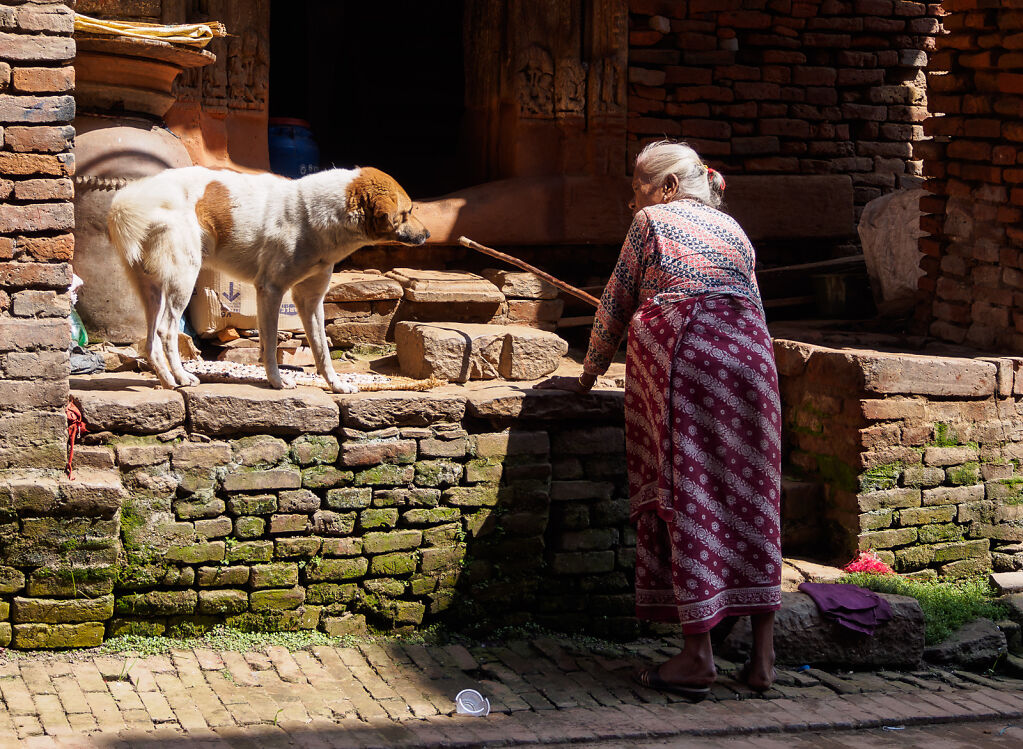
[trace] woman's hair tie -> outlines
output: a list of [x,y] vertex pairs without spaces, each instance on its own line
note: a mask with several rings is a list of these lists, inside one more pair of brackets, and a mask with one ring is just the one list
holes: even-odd
[[717,173],[721,181],[720,186],[720,190],[724,191],[726,187],[726,183],[724,177],[718,172],[714,169],[704,164],[702,165],[707,172],[709,178],[713,175]]

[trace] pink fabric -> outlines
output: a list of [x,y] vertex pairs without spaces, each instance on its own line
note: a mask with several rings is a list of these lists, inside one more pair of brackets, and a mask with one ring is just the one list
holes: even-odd
[[724,617],[773,611],[780,607],[781,554],[779,508],[780,504],[781,414],[772,344],[758,303],[743,296],[712,294],[688,297],[665,293],[646,301],[632,319],[627,354],[626,399],[626,443],[630,488],[630,514],[637,527],[636,609],[639,619],[681,622],[685,634],[705,633]]

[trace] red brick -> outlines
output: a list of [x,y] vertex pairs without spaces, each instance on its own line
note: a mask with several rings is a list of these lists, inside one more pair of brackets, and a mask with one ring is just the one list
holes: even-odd
[[19,237],[16,245],[34,259],[41,261],[69,261],[73,258],[74,246],[74,238],[72,234],[63,234],[63,235],[44,237]]
[[21,92],[36,93],[57,93],[73,91],[75,83],[75,72],[73,67],[67,66],[56,68],[16,68],[13,73],[13,82],[15,89]]
[[61,155],[14,153],[0,153],[0,174],[9,175],[32,175],[36,174],[64,176],[69,174],[67,160]]
[[66,319],[38,319],[0,318],[0,351],[20,351],[38,349],[65,350],[70,344],[70,327]]
[[25,31],[48,32],[59,34],[72,34],[74,27],[74,12],[60,2],[43,5],[28,4],[18,8],[17,15],[18,26]]
[[34,96],[22,95],[18,96],[0,95],[0,122],[7,123],[48,123],[69,122],[74,118],[75,110],[74,96]]
[[37,232],[55,230],[69,230],[74,228],[74,219],[73,208],[70,202],[22,205],[9,205],[4,207],[0,214],[0,233],[29,232]]
[[1023,74],[1015,73],[999,73],[997,76],[997,89],[1003,93],[1023,94]]
[[75,43],[73,39],[65,37],[39,36],[18,34],[0,33],[0,57],[14,62],[61,62],[71,60],[75,54]]
[[72,181],[66,177],[62,179],[32,179],[15,182],[15,197],[20,200],[69,200],[73,198],[74,191]]
[[631,31],[629,35],[629,42],[630,46],[636,46],[640,47],[656,45],[663,37],[663,33],[651,30],[641,30],[639,31]]
[[33,286],[64,290],[69,286],[71,281],[71,269],[69,263],[53,263],[4,262],[0,264],[0,286],[11,287],[28,287]]
[[69,150],[71,146],[71,141],[74,136],[74,129],[70,126],[38,126],[34,127],[18,126],[5,127],[4,138],[5,146],[16,152],[45,152],[54,153]]

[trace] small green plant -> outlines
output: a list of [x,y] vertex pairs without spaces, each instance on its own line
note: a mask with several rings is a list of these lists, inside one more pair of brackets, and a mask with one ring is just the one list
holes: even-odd
[[917,581],[890,574],[851,573],[842,577],[837,582],[850,583],[881,593],[909,596],[918,600],[923,611],[925,630],[925,641],[928,645],[940,642],[964,624],[974,619],[983,617],[995,620],[1005,618],[1008,613],[1007,607],[994,599],[995,593],[985,578],[970,578],[951,581]]
[[284,708],[280,708],[275,714],[273,721],[273,725],[276,726],[278,725],[279,717],[282,712],[283,712]]

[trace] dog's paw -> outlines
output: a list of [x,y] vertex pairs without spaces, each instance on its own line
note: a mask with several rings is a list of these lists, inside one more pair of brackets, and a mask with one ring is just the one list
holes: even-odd
[[350,394],[358,392],[358,387],[354,384],[337,379],[333,379],[329,382],[332,391],[336,393]]
[[200,382],[199,378],[192,374],[186,372],[184,375],[179,377],[180,383],[177,387],[191,387],[198,386]]
[[281,387],[284,389],[293,389],[297,387],[297,383],[293,377],[286,375],[281,375]]

